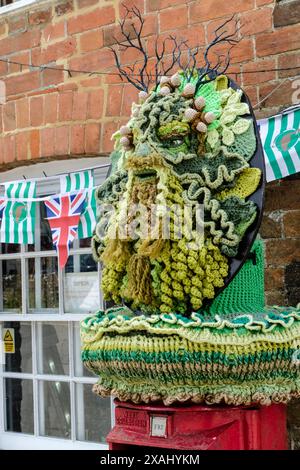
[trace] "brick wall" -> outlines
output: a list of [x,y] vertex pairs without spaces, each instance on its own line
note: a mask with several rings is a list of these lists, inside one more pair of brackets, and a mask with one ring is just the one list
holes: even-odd
[[[118,33],[117,23],[124,9],[118,0],[66,0],[41,2],[37,5],[0,17],[0,56],[12,60],[42,65],[56,65],[58,69],[39,71],[33,68],[0,62],[0,79],[6,84],[6,103],[0,106],[0,169],[4,170],[21,164],[71,156],[100,155],[112,150],[110,136],[128,117],[132,100],[136,98],[137,91],[128,84],[122,84],[116,75],[99,76],[75,73],[70,76],[63,68],[108,72],[114,70],[114,62],[108,47],[114,44],[114,38]],[[190,45],[199,45],[203,48],[218,25],[235,13],[243,27],[241,31],[241,40],[232,53],[231,76],[238,81],[250,97],[254,105],[281,83],[280,88],[261,105],[257,112],[258,117],[269,116],[292,103],[293,83],[286,77],[296,77],[300,69],[278,72],[247,74],[247,71],[300,66],[300,0],[185,0],[124,0],[125,5],[137,5],[146,17],[145,39],[149,54],[153,54],[153,39],[158,34],[163,38],[173,32],[189,40]],[[265,213],[261,233],[266,243],[266,299],[269,304],[295,304],[300,301],[300,192],[299,177],[295,176],[267,185]],[[291,437],[293,447],[300,446],[300,405],[293,405],[290,409]],[[122,62],[132,61],[134,56],[123,53]]]

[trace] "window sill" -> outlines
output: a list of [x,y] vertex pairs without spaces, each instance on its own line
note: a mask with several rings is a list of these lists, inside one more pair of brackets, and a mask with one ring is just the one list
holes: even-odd
[[35,4],[39,4],[42,3],[43,0],[20,0],[16,2],[2,7],[0,7],[0,16],[8,14],[27,7],[28,6]]

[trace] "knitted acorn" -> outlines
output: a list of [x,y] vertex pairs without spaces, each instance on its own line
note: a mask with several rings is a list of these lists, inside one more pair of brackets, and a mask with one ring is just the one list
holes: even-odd
[[194,96],[195,92],[195,85],[191,84],[192,83],[187,83],[184,88],[182,94],[185,98],[190,98]]
[[204,114],[204,121],[208,124],[212,123],[212,122],[217,119],[216,118],[215,114],[212,112],[208,112]]
[[162,86],[166,84],[169,84],[170,82],[170,78],[166,76],[162,76],[160,79],[160,85]]
[[125,148],[130,148],[131,144],[131,143],[130,139],[126,136],[124,136],[120,138],[120,144]]
[[122,136],[126,136],[130,135],[132,131],[131,130],[128,126],[124,125],[125,126],[121,126],[121,129],[120,127],[119,131]]
[[199,121],[196,127],[196,130],[201,133],[205,133],[207,132],[207,128],[206,124],[200,121]]
[[174,73],[176,74],[172,75],[171,80],[170,78],[171,85],[175,88],[179,87],[181,83],[181,78],[179,74],[178,73]]
[[144,101],[148,98],[148,94],[147,92],[142,90],[143,91],[140,91],[138,95],[140,100],[140,101]]
[[165,85],[166,86],[161,87],[160,90],[160,94],[164,96],[168,95],[168,93],[169,95],[171,91],[170,87],[169,87]]
[[204,98],[201,96],[197,98],[196,98],[194,102],[194,105],[196,109],[200,111],[204,108],[206,103]]
[[185,119],[189,122],[192,122],[199,114],[195,109],[191,108],[187,108],[184,113],[184,115]]

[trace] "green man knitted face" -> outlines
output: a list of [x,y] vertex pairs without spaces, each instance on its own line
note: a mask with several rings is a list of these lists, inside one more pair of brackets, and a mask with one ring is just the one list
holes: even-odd
[[[170,78],[164,77],[159,87],[148,95],[140,92],[140,103],[132,105],[132,115],[127,125],[122,127],[115,135],[115,151],[112,155],[112,174],[98,190],[97,196],[101,214],[93,238],[93,251],[95,259],[103,262],[102,288],[106,299],[118,304],[126,302],[133,310],[145,313],[175,312],[187,315],[201,308],[206,299],[213,299],[218,288],[222,287],[229,271],[230,259],[238,254],[239,246],[246,232],[257,216],[257,209],[254,203],[246,199],[258,188],[261,175],[259,169],[250,167],[249,161],[256,151],[256,138],[248,104],[244,101],[242,90],[236,90],[229,86],[227,78],[223,76],[202,85],[196,93],[195,86],[196,77],[187,82],[180,72]],[[201,231],[197,222],[197,208],[201,208]]]

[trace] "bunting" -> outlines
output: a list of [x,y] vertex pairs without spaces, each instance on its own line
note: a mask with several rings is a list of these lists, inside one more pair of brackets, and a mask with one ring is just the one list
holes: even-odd
[[31,181],[5,183],[5,193],[4,202],[1,202],[0,211],[2,212],[1,235],[1,242],[4,243],[27,244],[34,244],[35,213],[35,207],[36,203],[30,200],[36,196],[36,183]]
[[277,115],[258,121],[259,129],[264,151],[266,171],[266,181],[270,181],[282,178],[300,172],[300,108],[293,108]]
[[92,236],[94,228],[96,224],[96,201],[94,183],[94,176],[92,170],[83,171],[62,176],[60,181],[61,189],[62,194],[72,192],[79,190],[87,189],[86,194],[86,204],[85,209],[80,218],[78,229],[78,239],[87,238]]

